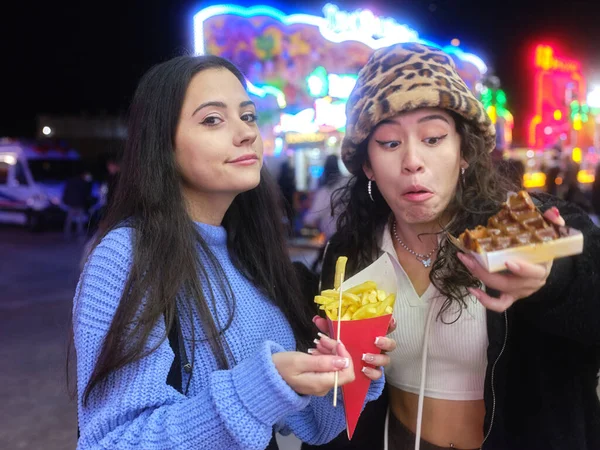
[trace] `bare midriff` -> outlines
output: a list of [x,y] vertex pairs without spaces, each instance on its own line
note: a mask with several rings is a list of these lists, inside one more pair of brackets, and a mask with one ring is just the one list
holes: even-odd
[[[483,434],[485,410],[484,400],[472,400],[462,401],[439,399],[424,397],[421,438],[430,443],[442,447],[453,447],[459,449],[476,449],[481,447],[484,438]],[[411,431],[416,433],[418,406],[419,396],[388,385],[389,389],[390,409],[392,414]]]

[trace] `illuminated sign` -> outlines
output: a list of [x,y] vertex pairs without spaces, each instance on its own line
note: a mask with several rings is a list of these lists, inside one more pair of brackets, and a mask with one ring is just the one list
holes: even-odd
[[[576,135],[570,134],[571,130],[578,131],[582,130],[582,124],[587,122],[588,105],[581,104],[585,96],[585,80],[580,71],[582,65],[576,60],[557,57],[555,49],[548,45],[538,45],[533,56],[533,66],[535,70],[534,89],[534,111],[533,116],[529,123],[528,144],[534,148],[545,148],[554,144],[560,136],[566,133],[572,140],[576,140]],[[571,142],[571,145],[576,146],[578,142]]]
[[457,47],[450,45],[443,48],[433,42],[421,39],[416,31],[405,25],[398,24],[394,19],[377,17],[371,11],[364,9],[351,12],[341,11],[336,5],[330,4],[325,5],[322,17],[305,14],[295,14],[287,15],[277,9],[267,6],[260,5],[247,8],[241,6],[225,4],[210,6],[196,13],[193,18],[195,54],[206,54],[205,30],[206,22],[211,18],[230,15],[246,18],[260,17],[269,17],[286,26],[301,24],[317,27],[322,37],[331,42],[337,43],[354,41],[363,43],[372,49],[377,49],[404,42],[417,42],[439,48],[463,61],[473,64],[483,76],[487,71],[487,65],[477,56],[463,51]]
[[328,96],[340,99],[348,99],[357,81],[357,75],[350,75],[328,74],[325,68],[319,66],[311,73],[307,79],[308,88],[311,96],[316,97],[323,97]]
[[560,58],[555,57],[553,48],[546,45],[540,45],[536,47],[535,66],[544,70],[553,70],[567,72],[579,72],[581,67],[578,61]]
[[277,127],[277,132],[288,133],[292,132],[305,133],[313,133],[318,131],[319,127],[315,122],[315,117],[316,113],[314,108],[308,108],[294,115],[292,114],[282,113],[279,127]]
[[[337,42],[349,40],[359,40],[374,48],[376,46],[379,48],[399,42],[416,42],[418,39],[418,33],[407,26],[398,24],[394,19],[377,17],[370,11],[365,9],[352,12],[341,11],[336,5],[330,4],[326,4],[323,9],[325,20],[320,26],[321,32],[325,38]],[[385,42],[390,41],[390,44],[382,45],[381,41]]]
[[320,126],[326,127],[330,127],[337,130],[344,130],[346,123],[346,114],[345,112],[346,102],[332,102],[330,98],[324,98],[315,100],[315,108],[316,114],[315,119],[315,123]]
[[323,142],[327,139],[327,135],[324,133],[320,133],[287,133],[285,136],[285,140],[287,144],[296,144],[315,143],[319,143]]

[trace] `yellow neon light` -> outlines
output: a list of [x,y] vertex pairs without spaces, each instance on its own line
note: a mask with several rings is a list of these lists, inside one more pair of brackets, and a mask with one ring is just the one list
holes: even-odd
[[535,172],[531,173],[526,173],[523,177],[523,184],[525,188],[536,188],[545,186],[546,182],[546,175],[542,172]]
[[535,147],[536,143],[536,127],[541,123],[542,119],[540,115],[537,115],[532,118],[530,125],[529,136],[529,145],[533,147]]
[[591,170],[580,170],[578,173],[577,178],[578,182],[582,184],[587,184],[592,183],[595,181],[595,177],[594,172],[593,174]]

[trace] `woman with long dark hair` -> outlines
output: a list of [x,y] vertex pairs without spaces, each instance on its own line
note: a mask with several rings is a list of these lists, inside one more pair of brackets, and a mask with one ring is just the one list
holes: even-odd
[[[343,407],[333,408],[331,394],[336,371],[340,386],[354,380],[352,362],[344,346],[322,337],[321,352],[310,351],[313,325],[288,253],[279,218],[272,212],[280,209],[276,187],[262,166],[262,143],[256,123],[256,109],[247,94],[243,75],[230,62],[214,56],[181,56],[152,68],[141,80],[132,103],[127,141],[116,191],[80,280],[74,301],[73,320],[77,360],[80,448],[189,449],[276,448],[273,432],[295,433],[300,439],[318,444],[330,440],[345,427]],[[364,372],[373,380],[368,399],[377,398],[383,386],[381,369],[371,369]],[[393,341],[387,338],[378,340],[383,350],[393,349]],[[376,363],[386,363],[386,356],[381,355]]]
[[596,392],[600,353],[600,231],[578,207],[545,195],[533,199],[549,221],[579,229],[584,235],[584,253],[539,265],[520,260],[507,263],[505,272],[489,273],[472,257],[457,250],[446,237],[483,224],[500,209],[512,186],[497,176],[488,153],[495,147],[494,129],[484,109],[457,74],[452,58],[437,49],[417,44],[403,44],[376,51],[361,72],[347,105],[347,129],[341,156],[354,177],[340,194],[343,210],[323,261],[322,284],[331,286],[333,275],[331,268],[338,255],[347,255],[349,274],[359,271],[385,252],[397,262],[398,294],[393,314],[398,326],[391,335],[398,343],[386,372],[387,395],[366,406],[351,443],[344,435],[319,449],[444,449],[525,450],[562,449],[592,450],[600,448],[600,405]]

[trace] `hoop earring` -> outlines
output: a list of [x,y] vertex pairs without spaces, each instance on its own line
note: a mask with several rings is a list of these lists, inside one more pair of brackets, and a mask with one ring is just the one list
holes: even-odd
[[375,202],[373,197],[372,194],[372,181],[373,180],[369,179],[367,187],[368,193],[369,196],[372,202]]

